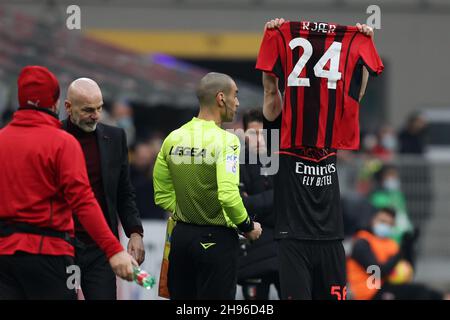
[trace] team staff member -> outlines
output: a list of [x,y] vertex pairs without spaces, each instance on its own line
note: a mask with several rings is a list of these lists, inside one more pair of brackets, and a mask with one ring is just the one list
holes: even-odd
[[[78,140],[83,150],[90,184],[107,222],[114,234],[118,239],[118,216],[127,236],[130,238],[128,245],[128,251],[140,265],[144,259],[143,229],[135,201],[135,194],[129,178],[128,152],[124,130],[99,123],[103,104],[102,93],[97,83],[91,79],[85,78],[79,78],[72,82],[68,89],[65,105],[69,118],[63,121],[63,128]],[[117,296],[116,278],[104,254],[91,238],[75,217],[76,238],[83,245],[76,248],[76,264],[80,266],[81,272],[81,286],[84,296],[87,300],[96,299],[116,300]]]
[[[279,165],[279,170],[274,180],[274,200],[277,218],[275,229],[275,237],[279,240],[280,282],[282,299],[346,299],[346,265],[344,249],[342,245],[343,233],[343,223],[342,212],[340,208],[340,194],[336,162],[336,150],[329,148],[302,147],[295,149],[280,150]],[[263,72],[264,99],[263,113],[266,120],[281,124],[283,100],[278,87],[278,79],[272,74]],[[364,67],[362,74],[361,87],[359,94],[359,100],[363,97],[369,75]],[[265,28],[273,29],[279,27],[284,23],[284,19],[277,19],[267,22]],[[358,30],[366,35],[373,36],[373,31],[369,26],[357,24]],[[321,99],[314,95],[313,99]]]
[[68,288],[66,267],[73,264],[74,249],[70,240],[74,233],[72,214],[74,212],[86,230],[105,254],[114,272],[119,276],[128,280],[132,279],[132,263],[136,264],[133,258],[125,252],[108,227],[88,181],[85,163],[80,145],[72,136],[61,130],[61,124],[57,116],[59,100],[59,84],[56,78],[48,69],[38,66],[28,66],[21,71],[18,81],[19,110],[15,113],[12,122],[0,131],[0,161],[2,165],[0,182],[0,299],[76,299],[75,291]]
[[241,244],[241,253],[238,274],[238,281],[242,286],[242,292],[245,300],[269,300],[270,284],[274,284],[279,295],[278,252],[277,244],[274,240],[274,233],[275,217],[273,200],[273,175],[266,175],[261,172],[265,166],[260,160],[260,156],[266,154],[267,150],[262,132],[263,126],[263,114],[260,108],[250,110],[243,115],[243,126],[245,133],[245,149],[246,161],[240,165],[240,189],[244,204],[249,213],[262,224],[264,232],[258,240]]
[[169,257],[168,286],[171,299],[234,299],[236,290],[238,253],[239,247],[236,228],[252,240],[258,239],[262,231],[260,224],[250,220],[239,193],[239,152],[240,146],[238,137],[220,128],[222,123],[232,121],[239,103],[237,96],[238,89],[234,81],[228,75],[217,73],[209,73],[201,79],[197,91],[200,108],[198,116],[170,134],[165,140],[158,155],[154,170],[155,203],[164,209],[173,213],[173,218],[177,223],[173,231]]

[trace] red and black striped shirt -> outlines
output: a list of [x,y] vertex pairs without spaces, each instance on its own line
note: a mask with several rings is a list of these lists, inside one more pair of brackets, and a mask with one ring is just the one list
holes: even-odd
[[297,148],[304,146],[322,148],[347,149],[359,149],[359,94],[362,82],[362,67],[366,66],[371,75],[379,75],[384,67],[371,38],[359,32],[356,27],[333,24],[302,21],[303,22],[286,22],[279,28],[265,31],[257,61],[256,68],[279,78],[285,85],[281,132],[281,149]]

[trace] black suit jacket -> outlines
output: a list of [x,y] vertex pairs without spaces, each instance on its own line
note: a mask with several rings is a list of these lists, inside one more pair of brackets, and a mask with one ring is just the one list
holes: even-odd
[[[118,225],[119,219],[128,238],[131,233],[137,232],[143,234],[143,229],[139,213],[136,206],[135,197],[135,192],[130,180],[128,157],[128,152],[125,131],[120,128],[98,123],[95,133],[97,138],[101,160],[102,179],[108,212],[104,212],[106,220],[114,234],[118,237]],[[67,131],[67,123],[68,119],[62,121],[63,125],[63,129]]]
[[[245,191],[249,196],[243,198],[243,202],[248,212],[256,221],[260,222],[263,228],[263,232],[258,240],[248,243],[241,247],[241,254],[238,267],[238,282],[242,285],[244,280],[252,278],[258,278],[267,275],[273,274],[278,272],[277,244],[274,240],[275,211],[274,206],[273,177],[261,175],[261,164],[254,164],[246,163],[240,165],[240,188],[241,192]],[[248,155],[248,149],[244,150]]]
[[240,190],[241,192],[245,191],[248,195],[247,197],[243,197],[243,203],[248,212],[256,221],[260,222],[264,229],[266,227],[274,228],[275,224],[274,202],[273,181],[273,176],[265,176],[261,174],[261,164],[252,164],[246,163],[240,165]]

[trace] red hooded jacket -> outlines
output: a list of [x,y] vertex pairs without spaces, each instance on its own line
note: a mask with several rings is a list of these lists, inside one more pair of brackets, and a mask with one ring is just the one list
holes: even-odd
[[[75,138],[61,129],[61,122],[51,115],[37,110],[18,110],[10,123],[0,131],[0,219],[10,222],[21,222],[68,233],[74,236],[74,225],[71,212],[76,214],[84,228],[106,254],[108,258],[123,250],[123,248],[108,226],[91,189],[87,175],[85,162],[81,147]],[[32,234],[16,233],[6,237],[0,237],[0,255],[13,255],[17,250],[34,254],[57,255],[74,255],[74,248],[67,242],[59,238]]]

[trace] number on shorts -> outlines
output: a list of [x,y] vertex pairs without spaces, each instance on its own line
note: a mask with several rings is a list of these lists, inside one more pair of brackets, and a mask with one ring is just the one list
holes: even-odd
[[340,286],[331,286],[331,295],[336,295],[338,301],[339,300],[346,300],[347,290],[346,286],[345,285],[342,289],[342,291]]

